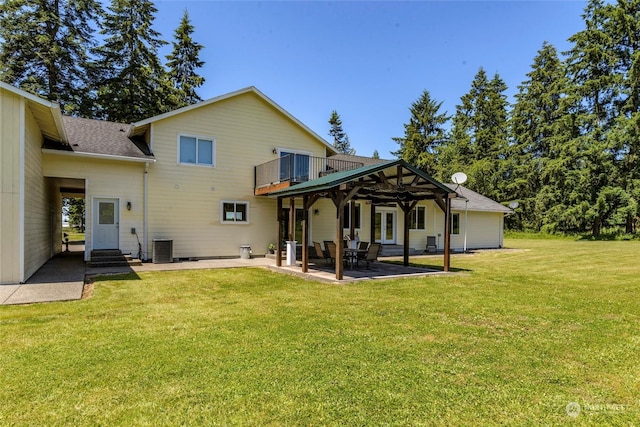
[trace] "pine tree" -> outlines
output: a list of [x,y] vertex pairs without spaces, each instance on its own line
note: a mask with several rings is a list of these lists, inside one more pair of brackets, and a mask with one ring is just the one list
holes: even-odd
[[203,46],[194,41],[190,35],[194,32],[194,28],[190,21],[187,10],[185,10],[179,26],[175,31],[174,35],[173,50],[171,54],[166,56],[169,77],[173,86],[176,91],[177,102],[177,106],[180,107],[196,103],[202,100],[195,90],[205,82],[205,78],[197,74],[197,69],[201,68],[205,63],[199,59],[199,54]]
[[108,120],[120,122],[132,122],[171,110],[176,107],[175,93],[157,54],[159,47],[167,43],[159,38],[160,34],[151,27],[157,10],[150,0],[112,0],[109,12],[105,18],[101,33],[105,36],[104,44],[99,47],[96,52],[98,59],[95,66],[99,74],[96,84],[98,88],[96,114],[100,117]]
[[372,157],[374,159],[380,159],[379,154],[377,149],[376,148],[373,152]]
[[71,0],[13,0],[0,3],[0,79],[25,90],[60,104],[64,112],[72,114],[83,114],[82,107],[88,103],[87,76],[88,51],[94,45],[93,28],[102,11],[100,3],[94,0],[75,1]]
[[333,146],[338,152],[351,155],[355,155],[355,150],[351,147],[349,139],[347,134],[343,130],[342,126],[342,122],[338,113],[334,110],[333,110],[330,117],[329,121],[328,121],[331,126],[329,131],[329,135],[334,139]]
[[411,117],[405,125],[405,136],[392,138],[395,142],[399,144],[400,148],[392,154],[425,171],[433,176],[437,171],[438,151],[446,142],[445,126],[449,119],[446,113],[439,113],[443,102],[438,102],[432,99],[428,91],[424,90],[417,101],[413,102],[410,108]]

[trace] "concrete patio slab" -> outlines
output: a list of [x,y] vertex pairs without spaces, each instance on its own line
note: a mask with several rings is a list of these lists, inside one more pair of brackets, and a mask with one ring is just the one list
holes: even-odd
[[5,303],[16,291],[22,285],[0,285],[0,305],[5,304]]
[[0,286],[0,305],[27,304],[32,303],[77,300],[81,299],[84,285],[85,268],[83,258],[83,252],[76,251],[72,252],[64,252],[47,261],[25,284],[5,285]]
[[60,301],[77,300],[81,299],[84,283],[80,282],[48,283],[18,285],[18,289],[8,298],[1,304],[5,305]]

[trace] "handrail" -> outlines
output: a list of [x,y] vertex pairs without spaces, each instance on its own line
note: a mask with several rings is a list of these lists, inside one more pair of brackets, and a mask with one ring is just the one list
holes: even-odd
[[363,163],[337,159],[316,157],[296,153],[283,156],[255,167],[255,187],[258,188],[265,186],[286,182],[293,184],[309,181],[332,173],[356,169],[363,166]]

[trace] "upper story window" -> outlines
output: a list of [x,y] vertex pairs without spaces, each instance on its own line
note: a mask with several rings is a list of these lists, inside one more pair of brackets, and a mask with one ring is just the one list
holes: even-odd
[[215,140],[212,138],[191,136],[187,135],[179,135],[178,142],[179,163],[186,164],[191,164],[209,166],[215,166]]
[[409,214],[409,228],[413,230],[426,230],[426,223],[425,206],[416,206]]

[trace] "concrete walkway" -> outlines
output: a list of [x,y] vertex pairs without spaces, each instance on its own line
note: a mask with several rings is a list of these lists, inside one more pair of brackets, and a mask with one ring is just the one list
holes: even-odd
[[83,261],[83,248],[78,247],[75,251],[59,254],[46,263],[24,284],[0,285],[0,305],[27,304],[32,303],[77,300],[82,298],[85,279],[93,276],[158,271],[247,267],[266,267],[278,272],[324,282],[345,283],[362,280],[383,279],[402,277],[416,277],[429,275],[448,274],[441,271],[375,262],[370,269],[344,270],[344,281],[336,281],[333,268],[322,265],[310,265],[309,273],[303,274],[299,265],[276,267],[274,258],[261,258],[243,259],[239,258],[190,261],[181,261],[163,264],[145,263],[139,266],[90,268]]
[[84,285],[85,267],[83,260],[83,252],[63,252],[47,262],[24,284],[0,285],[0,305],[26,304],[31,303],[76,300],[81,299]]

